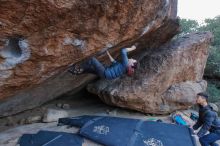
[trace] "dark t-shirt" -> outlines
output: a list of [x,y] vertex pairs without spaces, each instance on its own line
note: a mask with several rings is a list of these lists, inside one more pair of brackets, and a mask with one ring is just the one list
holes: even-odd
[[199,114],[199,118],[197,122],[193,127],[194,130],[196,130],[200,127],[202,127],[199,131],[197,135],[200,137],[204,136],[205,135],[207,131],[218,133],[220,134],[220,121],[216,112],[212,110],[212,106],[211,108],[209,105],[205,107],[201,107],[200,105]]

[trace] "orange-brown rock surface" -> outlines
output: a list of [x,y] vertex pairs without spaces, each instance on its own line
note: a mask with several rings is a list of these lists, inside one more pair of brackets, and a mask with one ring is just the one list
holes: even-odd
[[[176,17],[177,13],[177,0],[77,0],[33,0],[29,1],[11,0],[2,0],[0,6],[0,113],[0,117],[17,113],[35,107],[69,92],[76,92],[95,78],[95,76],[89,75],[72,76],[65,71],[71,64],[79,62],[98,53],[108,47],[110,51],[116,58],[119,54],[119,49],[130,45],[136,42],[140,44],[137,50],[128,56],[134,57],[140,61],[139,68],[133,77],[123,77],[113,81],[101,80],[87,87],[89,91],[96,94],[105,102],[109,104],[136,110],[148,113],[153,113],[160,114],[169,113],[175,110],[188,108],[194,101],[195,94],[206,89],[206,83],[202,78],[208,54],[208,46],[212,36],[210,33],[202,33],[189,35],[170,42],[170,40],[179,32],[179,25]],[[101,61],[106,62],[106,55],[97,56]]]
[[[44,103],[76,88],[84,84],[95,77],[86,76],[73,77],[63,72],[70,64],[75,63],[95,54],[104,48],[111,48],[111,53],[117,56],[118,50],[122,47],[130,45],[138,41],[143,46],[151,47],[159,46],[166,42],[178,32],[179,26],[176,20],[177,8],[177,0],[80,0],[33,0],[29,1],[13,0],[2,0],[0,6],[1,13],[0,14],[0,116],[5,116],[29,109]],[[102,56],[100,59],[105,60]]]
[[[203,75],[208,55],[208,49],[212,38],[212,34],[208,32],[204,33],[198,33],[187,35],[172,41],[152,51],[146,52],[146,53],[140,62],[140,65],[134,76],[130,77],[125,76],[119,79],[112,81],[104,80],[100,80],[96,83],[89,85],[88,90],[93,93],[98,95],[102,101],[108,104],[140,111],[146,113],[165,114],[170,113],[176,110],[187,109],[195,103],[196,95],[197,94],[206,90],[207,83],[203,79]],[[144,54],[138,54],[141,56]]]

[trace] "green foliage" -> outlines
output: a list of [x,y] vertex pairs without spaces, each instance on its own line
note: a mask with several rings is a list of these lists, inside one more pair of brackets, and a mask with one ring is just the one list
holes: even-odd
[[182,35],[197,31],[198,31],[199,25],[197,21],[195,20],[185,19],[181,19],[180,22],[181,27],[182,31]]
[[205,70],[205,75],[211,77],[220,78],[220,48],[215,47],[211,46],[211,47],[207,63]]
[[207,91],[209,95],[209,102],[215,103],[213,102],[219,102],[220,100],[220,91],[219,87],[218,89],[216,85],[210,82],[208,84]]
[[214,40],[212,44],[214,46],[220,46],[220,16],[218,16],[213,19],[206,19],[205,21],[205,25],[200,26],[198,30],[201,31],[211,31],[214,35]]
[[205,19],[205,20],[204,24],[200,25],[196,20],[185,19],[181,19],[180,22],[180,26],[181,24],[182,31],[181,35],[187,34],[192,32],[203,31],[209,31],[213,33],[214,37],[214,41],[212,42],[212,46],[220,47],[220,15],[212,19]]

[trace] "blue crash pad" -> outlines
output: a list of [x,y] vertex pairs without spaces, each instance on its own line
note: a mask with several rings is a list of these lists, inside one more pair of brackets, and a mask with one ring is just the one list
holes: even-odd
[[80,136],[76,134],[60,132],[45,131],[41,131],[36,134],[24,134],[19,140],[18,144],[20,144],[20,146],[82,146],[83,140],[84,139]]
[[100,117],[100,116],[84,115],[82,116],[75,117],[65,118],[60,118],[58,121],[58,126],[66,125],[78,127],[82,127],[84,124],[93,119],[96,118]]
[[191,136],[192,134],[190,129],[184,126],[180,126],[172,124],[161,123],[146,121],[147,122],[143,122],[139,128],[136,128],[135,134],[133,135],[132,139],[135,139],[131,142],[134,143],[131,145],[136,146],[148,145],[151,146],[153,142],[157,146],[196,146],[194,138]]
[[148,121],[144,121],[136,119],[131,119],[111,117],[99,117],[91,120],[86,123],[80,130],[80,135],[99,143],[108,146],[165,146],[196,146],[193,138],[191,135],[191,131],[188,127],[170,124],[156,122]]

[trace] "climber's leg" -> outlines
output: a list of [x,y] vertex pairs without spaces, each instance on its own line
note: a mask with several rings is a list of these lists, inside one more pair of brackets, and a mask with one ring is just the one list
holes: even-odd
[[92,58],[88,60],[88,61],[83,64],[83,69],[86,71],[84,72],[96,74],[101,77],[104,77],[104,74],[105,68],[102,63],[99,62],[96,58],[92,57]]
[[92,58],[85,62],[80,65],[76,64],[72,65],[68,71],[73,74],[77,75],[85,73],[89,73],[96,74],[101,77],[104,77],[104,74],[105,68],[97,59],[93,57],[94,58]]

